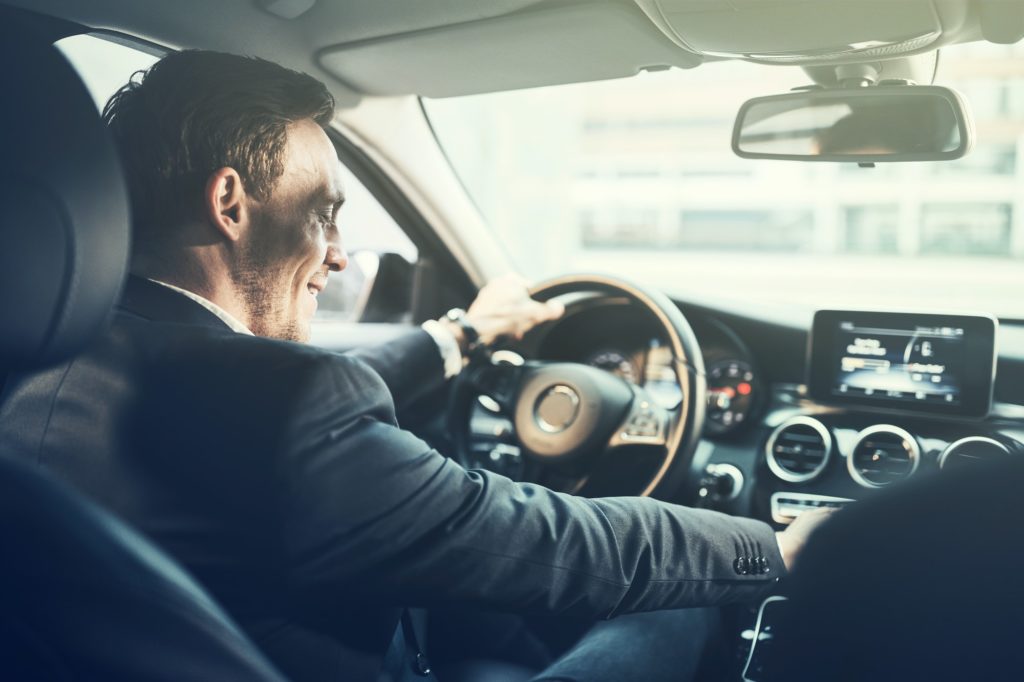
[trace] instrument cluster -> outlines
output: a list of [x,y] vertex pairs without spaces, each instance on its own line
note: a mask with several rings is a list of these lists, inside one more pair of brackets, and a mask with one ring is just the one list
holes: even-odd
[[[681,404],[683,397],[673,364],[672,351],[658,328],[643,311],[629,306],[605,305],[587,310],[563,321],[531,352],[535,356],[550,360],[584,363],[602,369],[646,390],[658,404],[671,411]],[[756,423],[765,404],[767,391],[761,379],[752,354],[746,344],[727,326],[711,316],[690,314],[688,318],[702,350],[707,386],[706,414],[703,435],[712,439],[727,438],[744,430],[749,425]]]
[[[727,436],[756,421],[756,414],[762,406],[764,390],[750,353],[732,331],[716,321],[703,320],[694,324],[703,351],[707,389],[704,435],[711,438]],[[616,343],[602,345],[586,353],[583,362],[611,373],[646,389],[659,404],[670,410],[678,407],[683,397],[673,368],[671,350],[657,337],[639,338],[616,338]]]
[[657,403],[666,409],[672,410],[678,407],[683,398],[671,361],[671,350],[656,338],[645,340],[640,348],[635,347],[628,351],[612,348],[602,348],[588,355],[583,361],[587,364],[608,371],[633,384],[645,388]]

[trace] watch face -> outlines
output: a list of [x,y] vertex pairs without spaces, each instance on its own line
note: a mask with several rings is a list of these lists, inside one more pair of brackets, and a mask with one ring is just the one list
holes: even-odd
[[466,319],[466,310],[459,308],[454,308],[445,313],[445,318],[457,325],[462,331],[464,339],[463,343],[465,347],[462,349],[464,353],[474,350],[478,344],[479,340],[479,334],[475,328]]

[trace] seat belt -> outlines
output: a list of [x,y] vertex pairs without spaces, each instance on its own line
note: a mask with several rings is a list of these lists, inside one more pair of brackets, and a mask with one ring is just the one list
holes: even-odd
[[378,682],[420,682],[426,681],[437,682],[422,644],[425,640],[426,610],[403,608],[400,620],[385,656]]

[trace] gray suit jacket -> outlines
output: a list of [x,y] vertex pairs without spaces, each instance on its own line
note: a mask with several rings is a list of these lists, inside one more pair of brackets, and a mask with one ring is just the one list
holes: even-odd
[[[432,339],[420,330],[360,357],[233,333],[215,316],[180,294],[133,277],[109,330],[80,357],[39,374],[12,378],[0,414],[0,451],[36,460],[135,526],[174,556],[206,586],[292,679],[372,678],[393,631],[398,607],[460,602],[524,613],[572,612],[598,618],[636,611],[754,600],[769,590],[784,569],[771,528],[760,522],[638,498],[583,499],[480,471],[467,471],[396,425],[394,395],[403,400],[443,381],[441,361]],[[769,573],[737,574],[737,559],[765,556]]]

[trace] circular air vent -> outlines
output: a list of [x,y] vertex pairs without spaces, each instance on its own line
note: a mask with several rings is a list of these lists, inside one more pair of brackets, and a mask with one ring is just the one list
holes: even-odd
[[882,424],[870,427],[861,431],[847,461],[849,473],[857,482],[866,487],[879,488],[908,477],[917,469],[920,461],[920,449],[915,438],[905,430],[895,426]]
[[940,468],[948,468],[955,469],[962,466],[967,466],[983,462],[1001,459],[1010,455],[1009,449],[1001,443],[991,438],[979,436],[973,436],[960,439],[947,446],[940,456],[938,461]]
[[799,416],[791,419],[779,426],[770,436],[766,445],[766,456],[769,469],[779,478],[788,482],[797,483],[809,481],[821,473],[826,467],[832,448],[832,438],[827,428],[818,420],[808,417]]

